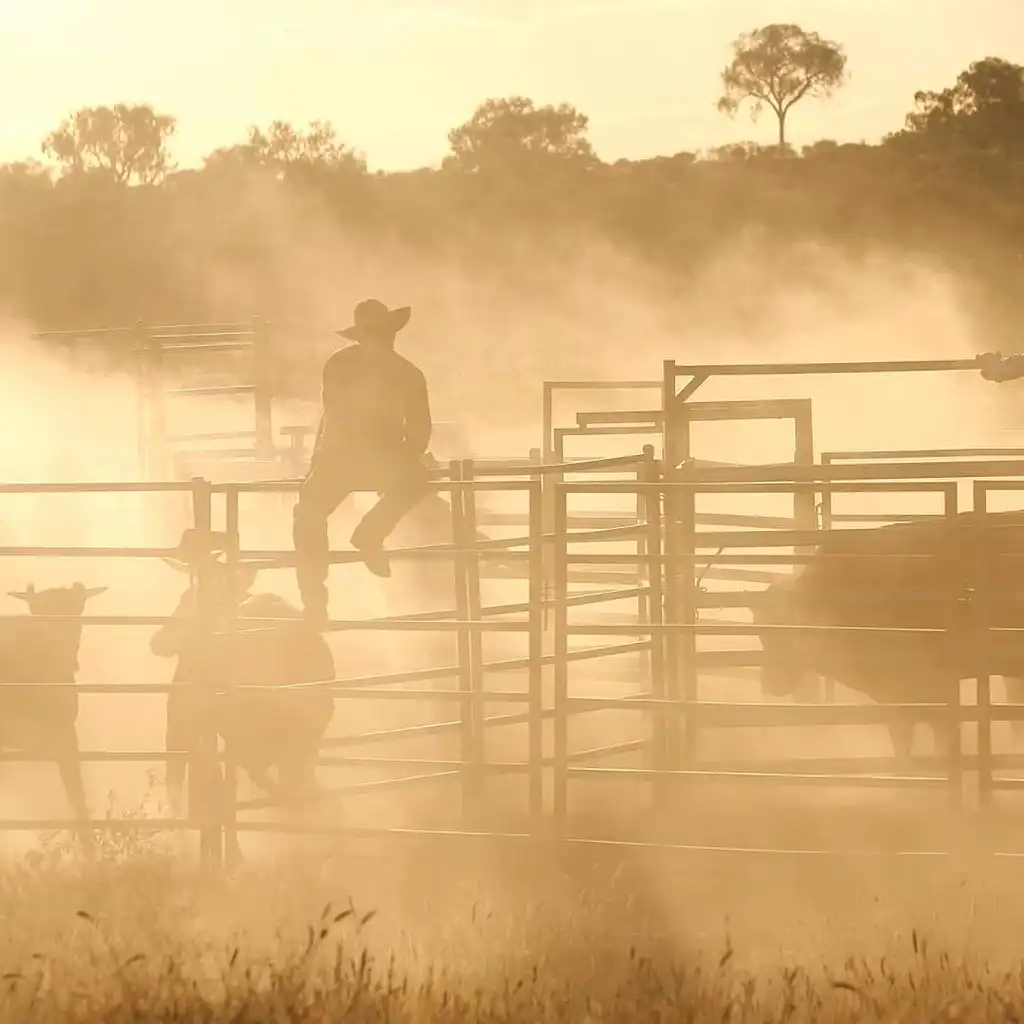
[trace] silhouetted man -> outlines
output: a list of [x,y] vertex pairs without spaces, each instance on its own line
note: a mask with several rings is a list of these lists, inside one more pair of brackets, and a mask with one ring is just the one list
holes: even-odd
[[325,362],[322,381],[322,413],[309,473],[302,485],[294,511],[293,536],[297,559],[297,582],[307,616],[315,621],[327,617],[328,518],[348,495],[357,490],[377,492],[380,499],[356,527],[350,539],[371,572],[380,577],[390,577],[390,564],[382,545],[401,519],[429,490],[429,472],[423,460],[433,430],[426,381],[420,369],[393,350],[397,333],[410,321],[410,307],[391,310],[376,299],[367,299],[355,306],[353,326],[336,333],[358,343],[338,350]]

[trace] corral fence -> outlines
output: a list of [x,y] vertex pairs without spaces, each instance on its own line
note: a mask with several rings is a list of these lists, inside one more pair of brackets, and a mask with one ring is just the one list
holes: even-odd
[[[1007,766],[991,753],[991,723],[1024,719],[1024,709],[991,704],[987,677],[979,678],[976,704],[893,705],[732,703],[698,699],[700,674],[760,664],[757,650],[679,652],[683,637],[750,635],[752,626],[702,623],[693,619],[695,570],[709,560],[759,566],[804,563],[810,555],[748,553],[744,548],[765,546],[765,535],[729,534],[729,553],[706,554],[720,539],[689,528],[689,540],[668,525],[691,522],[696,495],[726,489],[750,494],[869,484],[880,487],[933,482],[934,464],[725,468],[673,480],[656,462],[630,480],[559,481],[555,486],[553,533],[543,534],[542,467],[523,466],[523,478],[505,468],[486,478],[477,468],[454,464],[435,482],[452,496],[454,544],[394,551],[395,559],[449,559],[459,586],[457,607],[440,614],[331,621],[327,630],[453,631],[458,638],[458,664],[416,672],[334,680],[324,685],[336,700],[440,701],[457,707],[457,717],[443,726],[460,735],[461,755],[453,760],[377,758],[350,751],[322,754],[321,765],[367,764],[416,774],[344,788],[339,796],[353,799],[360,790],[452,780],[458,784],[467,829],[485,797],[488,777],[511,775],[525,778],[529,826],[524,835],[571,835],[570,780],[621,777],[648,783],[655,802],[680,785],[720,781],[805,786],[872,786],[947,789],[951,800],[961,801],[963,772],[976,771],[983,805],[997,789],[1020,788],[1020,781],[997,778],[996,772]],[[793,763],[700,765],[694,752],[700,730],[744,726],[886,724],[911,710],[917,717],[942,723],[954,742],[950,761],[926,760],[931,773],[897,775],[891,759],[803,759]],[[200,480],[182,484],[5,485],[0,493],[104,491],[188,491],[199,529],[223,525],[229,534],[228,569],[246,563],[278,567],[295,564],[292,551],[241,549],[238,539],[238,498],[246,492],[294,489],[296,481],[213,484]],[[644,563],[650,582],[645,616],[630,624],[571,620],[571,612],[613,599],[610,591],[598,596],[571,593],[571,570]],[[197,828],[205,861],[218,864],[238,833],[248,831],[303,831],[302,823],[246,820],[247,807],[234,796],[234,766],[227,764],[228,800],[183,819],[132,821],[131,828]],[[608,539],[606,531],[568,528],[571,497],[607,493],[640,494],[648,519],[629,539],[633,552],[590,552]],[[524,493],[531,526],[524,536],[475,544],[471,520],[477,494],[490,491]],[[645,712],[649,730],[637,739],[571,750],[567,738],[571,719],[613,709]],[[579,692],[569,684],[573,666],[641,654],[647,671],[629,673],[643,688],[621,697]],[[952,462],[941,467],[947,495],[958,480],[973,480],[977,506],[982,509],[990,491],[1024,487],[1024,461]],[[496,558],[523,564],[529,592],[522,603],[488,607],[479,603],[479,565]],[[197,751],[81,752],[82,761],[163,761],[187,756],[198,778],[222,761],[210,730]],[[528,746],[519,762],[493,762],[486,757],[485,733],[515,719],[528,727]],[[164,557],[172,552],[157,548],[20,548],[0,550],[0,554],[47,557]],[[524,634],[528,646],[523,658],[488,664],[480,658],[479,637],[490,632]],[[83,625],[155,627],[169,621],[167,616],[84,616]],[[79,684],[80,693],[168,693],[167,684]],[[204,679],[205,693],[238,694],[252,688],[244,680]],[[779,532],[772,536],[778,548],[808,546],[817,539],[800,531]],[[647,763],[626,768],[593,763],[632,751],[642,753]],[[977,755],[964,753],[960,734],[965,723],[978,727]],[[545,545],[553,551],[553,596],[543,599]],[[67,821],[4,822],[4,828],[49,829],[69,826]],[[552,650],[545,653],[545,607],[553,607]],[[951,609],[949,630],[962,630],[963,604]],[[275,628],[279,620],[246,620],[245,629]],[[502,673],[520,677],[517,685],[493,686]],[[599,646],[576,648],[580,637],[603,638]],[[353,552],[334,552],[335,564],[356,561]],[[197,626],[209,636],[217,627],[201,615]],[[445,689],[412,686],[422,681],[453,683]],[[543,729],[553,723],[551,752],[545,749]],[[343,828],[319,824],[309,830],[345,832]],[[118,828],[118,823],[94,821],[95,828]],[[544,776],[551,778],[550,801],[544,793]],[[544,685],[548,671],[553,672],[553,689]]]
[[[246,321],[191,324],[149,325],[139,321],[131,327],[39,331],[32,337],[72,348],[79,344],[102,343],[110,348],[127,349],[137,388],[137,440],[140,478],[158,481],[169,477],[176,448],[201,443],[235,441],[264,461],[273,459],[275,454],[272,417],[273,391],[270,358],[271,324],[255,314]],[[238,396],[251,395],[253,406],[253,428],[193,432],[168,430],[168,416],[171,404],[183,399]],[[193,371],[199,359],[230,360],[230,382],[168,386],[168,378],[180,375],[185,362]]]
[[[662,445],[617,458],[567,460],[553,432],[542,450],[520,460],[454,460],[434,481],[452,500],[452,543],[393,551],[395,560],[442,560],[452,563],[456,607],[409,615],[329,622],[327,630],[445,631],[457,635],[457,663],[413,672],[333,680],[323,685],[335,700],[438,701],[456,708],[455,717],[430,728],[458,735],[459,755],[448,760],[374,757],[350,751],[322,754],[321,765],[366,765],[414,774],[345,787],[334,796],[345,799],[385,787],[456,783],[460,794],[464,829],[471,830],[486,800],[487,780],[500,775],[523,778],[526,828],[514,838],[572,835],[570,780],[624,778],[647,784],[656,809],[683,785],[717,782],[811,786],[906,787],[944,790],[960,805],[965,771],[975,771],[983,807],[998,789],[1020,788],[1022,782],[995,774],[1020,765],[992,755],[991,723],[1024,719],[1023,709],[992,705],[988,676],[979,675],[974,705],[955,699],[930,705],[792,704],[701,700],[701,679],[761,666],[757,649],[701,650],[698,637],[749,637],[754,627],[702,618],[698,612],[750,607],[751,591],[711,594],[701,586],[711,569],[730,574],[732,582],[767,582],[767,573],[807,563],[822,536],[816,516],[828,496],[857,492],[930,492],[942,497],[945,517],[959,511],[958,485],[966,480],[981,511],[994,491],[1024,490],[1024,460],[1007,459],[1005,450],[978,451],[976,462],[953,450],[931,460],[895,451],[893,460],[844,458],[838,452],[814,465],[808,404],[746,403],[742,412],[773,412],[794,419],[794,461],[760,466],[701,464],[688,457],[687,429],[702,414],[728,416],[730,403],[689,403],[675,391],[676,376],[690,372],[696,382],[716,372],[861,372],[974,369],[972,360],[935,363],[807,364],[766,367],[678,367],[666,361],[661,415],[633,426],[662,428]],[[909,712],[949,730],[951,758],[916,760],[932,771],[912,776],[896,774],[893,759],[846,758],[701,763],[697,741],[702,730],[714,728],[886,724]],[[239,537],[239,496],[248,493],[293,493],[296,479],[217,482],[196,479],[186,483],[5,485],[0,493],[164,492],[188,495],[196,528],[227,530],[229,571],[246,562],[279,569],[294,566],[293,551],[243,549]],[[241,831],[347,832],[338,825],[251,820],[237,796],[234,766],[228,764],[225,802],[192,806],[185,820],[132,821],[129,827],[198,829],[204,861],[219,864]],[[793,519],[763,524],[701,520],[696,498],[715,493],[790,495]],[[573,749],[570,722],[614,710],[643,713],[644,728],[632,738]],[[197,751],[82,752],[82,760],[164,761],[186,756],[200,777],[222,763],[211,726]],[[505,493],[525,498],[527,507],[491,523],[522,528],[516,536],[478,541],[475,528],[488,520],[479,507],[480,495]],[[0,548],[0,554],[47,557],[165,557],[164,548]],[[500,560],[504,575],[527,583],[523,600],[487,606],[482,600],[480,582]],[[488,759],[486,735],[512,723],[526,726],[527,740],[521,759],[501,762]],[[570,507],[574,497],[625,497],[632,509],[611,525]],[[486,663],[480,640],[489,632],[519,635],[527,642],[522,657]],[[575,621],[574,611],[635,600],[635,619]],[[167,616],[85,616],[84,625],[162,626]],[[80,684],[79,693],[167,693],[169,685]],[[614,684],[617,692],[579,693],[569,673],[586,662],[588,681]],[[1019,630],[988,630],[982,588],[974,587],[970,629],[998,634]],[[252,688],[243,679],[205,678],[204,693],[237,694]],[[965,601],[956,601],[935,640],[964,630]],[[412,727],[345,738],[345,748],[418,730]],[[977,727],[977,754],[963,750],[963,725]],[[6,828],[51,829],[69,822],[4,822]],[[212,636],[219,629],[206,610],[196,620],[200,635]],[[273,629],[280,620],[246,620],[245,629]],[[359,561],[354,552],[334,552],[333,564]],[[641,760],[629,766],[600,764],[626,756]],[[578,640],[597,637],[601,644],[581,647]],[[492,683],[503,673],[509,681],[498,689]],[[97,820],[96,828],[122,827]],[[629,550],[596,550],[624,544]]]

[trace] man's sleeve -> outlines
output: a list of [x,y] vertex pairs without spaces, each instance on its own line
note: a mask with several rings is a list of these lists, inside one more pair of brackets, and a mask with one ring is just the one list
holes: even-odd
[[412,376],[410,383],[410,395],[405,427],[406,443],[415,454],[421,455],[426,452],[432,433],[432,421],[427,384],[424,375],[418,369]]

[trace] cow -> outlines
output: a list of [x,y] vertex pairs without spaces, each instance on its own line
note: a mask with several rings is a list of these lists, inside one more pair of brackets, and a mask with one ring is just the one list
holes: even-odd
[[8,595],[28,605],[29,616],[0,621],[0,682],[7,684],[0,688],[0,748],[52,759],[57,766],[65,793],[78,824],[82,847],[89,856],[93,855],[92,835],[86,823],[89,817],[80,765],[77,733],[78,693],[70,686],[76,683],[82,630],[81,619],[88,601],[108,590],[105,586],[88,588],[79,581],[70,586],[37,590],[32,583],[23,591],[11,591]]
[[[212,726],[224,744],[224,757],[246,773],[253,783],[292,812],[299,810],[315,788],[315,770],[321,743],[333,716],[334,699],[324,687],[309,687],[298,692],[280,687],[330,681],[336,677],[333,653],[325,638],[303,621],[301,611],[281,596],[270,593],[250,594],[259,570],[241,565],[232,573],[220,562],[211,562],[208,577],[213,631],[197,632],[198,591],[192,578],[169,621],[153,634],[149,649],[158,656],[178,659],[167,704],[167,750],[196,752],[202,739],[203,714],[209,708]],[[180,809],[186,766],[180,759],[168,760],[166,782],[172,805]],[[208,703],[202,689],[227,684],[262,688],[223,691]],[[288,623],[246,627],[246,619],[290,619]],[[187,565],[164,559],[179,570],[190,571]],[[231,617],[238,616],[233,629],[226,628]],[[196,689],[180,684],[197,683]],[[269,774],[276,767],[276,779]]]
[[[771,696],[792,696],[810,675],[824,675],[880,704],[958,703],[959,680],[986,674],[1003,676],[1010,698],[1024,696],[1024,636],[982,633],[983,618],[993,627],[1024,627],[1024,589],[1019,586],[1024,560],[1000,556],[1024,554],[1024,511],[1001,513],[963,513],[956,516],[897,523],[867,530],[842,530],[828,533],[809,563],[790,579],[770,584],[753,607],[755,626],[845,626],[947,629],[948,633],[851,633],[758,629],[763,653],[762,688]],[[905,762],[910,758],[913,726],[919,717],[910,713],[888,726],[895,756]],[[949,733],[933,722],[937,752],[945,752]]]

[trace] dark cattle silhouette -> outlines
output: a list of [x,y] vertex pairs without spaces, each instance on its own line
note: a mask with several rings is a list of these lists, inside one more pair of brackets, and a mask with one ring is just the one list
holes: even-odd
[[[1024,554],[1024,513],[965,513],[954,517],[893,524],[869,530],[837,530],[827,535],[810,563],[789,580],[771,584],[753,610],[755,625],[860,626],[952,629],[946,634],[812,632],[808,630],[765,630],[758,635],[764,652],[762,686],[774,696],[792,695],[811,674],[827,676],[880,704],[939,703],[956,700],[959,680],[983,673],[1004,676],[1009,696],[1020,699],[1024,674],[1024,637],[1013,634],[987,634],[976,629],[981,608],[987,608],[988,624],[997,627],[1024,627],[1024,559],[1000,556]],[[905,760],[910,756],[913,724],[920,718],[910,713],[889,727],[895,755]],[[946,750],[947,731],[933,723],[938,751]]]
[[[9,595],[28,604],[29,616],[0,621],[0,682],[10,685],[0,686],[0,748],[52,759],[58,767],[65,793],[77,820],[82,824],[89,818],[78,754],[77,722],[79,694],[69,685],[76,683],[82,628],[81,617],[89,600],[106,591],[107,587],[87,588],[79,581],[71,586],[36,590],[32,583],[23,591],[12,591]],[[87,853],[92,851],[91,833],[81,824],[79,832]]]
[[[173,683],[200,682],[198,687],[172,687],[167,706],[167,750],[195,751],[201,738],[202,715],[212,713],[212,723],[224,744],[225,756],[244,771],[257,786],[295,812],[315,787],[315,767],[322,740],[333,715],[333,698],[324,688],[314,687],[296,692],[279,688],[296,684],[328,681],[336,677],[333,654],[324,637],[311,629],[295,606],[277,594],[249,594],[258,573],[244,566],[236,570],[234,587],[229,586],[227,573],[217,564],[209,579],[214,630],[223,629],[233,610],[239,616],[234,632],[196,633],[197,592],[191,580],[169,621],[152,636],[150,647],[157,656],[178,658]],[[180,806],[186,766],[180,759],[167,762],[167,784],[173,804]],[[228,685],[265,687],[261,690],[240,689],[218,694],[208,703],[202,689]],[[294,623],[246,626],[246,619],[293,619]],[[276,767],[276,780],[269,774]]]

